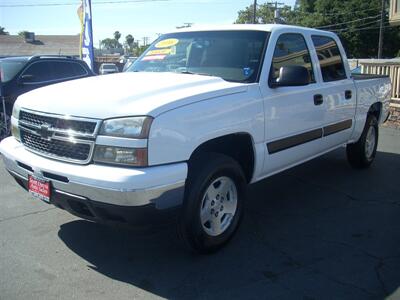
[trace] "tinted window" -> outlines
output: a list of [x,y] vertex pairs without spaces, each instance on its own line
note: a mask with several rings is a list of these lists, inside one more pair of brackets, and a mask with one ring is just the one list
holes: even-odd
[[80,64],[78,63],[72,63],[72,66],[75,71],[76,76],[83,76],[88,74],[87,70]]
[[54,73],[54,78],[52,79],[57,79],[70,78],[85,75],[87,71],[83,69],[79,64],[74,62],[70,62],[54,61],[53,63],[52,61]]
[[345,79],[347,78],[342,58],[338,47],[336,43],[332,38],[321,36],[313,36],[312,39],[317,52],[317,54],[320,64],[323,81],[327,82]]
[[30,75],[33,77],[28,81],[33,83],[38,82],[49,81],[54,79],[52,75],[52,67],[50,62],[46,61],[41,61],[43,62],[35,62],[30,65],[23,73],[23,75]]
[[271,71],[271,80],[274,81],[279,77],[280,68],[286,66],[302,66],[308,69],[310,76],[310,82],[315,82],[315,80],[310,54],[305,41],[304,37],[300,34],[284,34],[279,37],[276,45],[272,62]]
[[264,47],[269,33],[260,31],[203,31],[201,32],[189,32],[175,33],[164,35],[154,42],[144,54],[129,67],[128,71],[138,72],[142,71],[149,72],[174,72],[188,74],[196,73],[220,77],[228,81],[245,82],[253,82],[258,80],[258,75],[262,61]]

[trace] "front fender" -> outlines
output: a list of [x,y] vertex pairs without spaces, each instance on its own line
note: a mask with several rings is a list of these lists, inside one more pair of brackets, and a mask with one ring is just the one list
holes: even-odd
[[261,143],[264,139],[264,111],[262,99],[259,90],[258,85],[251,85],[246,92],[238,93],[210,99],[198,102],[168,111],[156,117],[153,121],[149,137],[148,146],[148,157],[149,165],[155,165],[164,164],[182,161],[187,161],[198,146],[209,140],[233,133],[249,133],[255,143]]

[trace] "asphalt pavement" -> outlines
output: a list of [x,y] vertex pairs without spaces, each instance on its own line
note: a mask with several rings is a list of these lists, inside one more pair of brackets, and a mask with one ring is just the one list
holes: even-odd
[[400,299],[400,130],[381,128],[381,136],[376,160],[370,169],[361,171],[352,169],[347,163],[344,149],[340,149],[297,167],[267,179],[250,187],[245,217],[237,234],[226,248],[211,256],[197,256],[186,252],[177,239],[173,225],[161,229],[141,231],[110,227],[82,220],[33,198],[20,188],[6,172],[0,162],[0,299],[134,299],[155,298],[184,299],[338,299]]

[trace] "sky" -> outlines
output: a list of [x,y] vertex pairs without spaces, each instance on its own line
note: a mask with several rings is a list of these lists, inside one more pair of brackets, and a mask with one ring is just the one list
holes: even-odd
[[[121,3],[128,0],[107,0],[120,3],[104,4],[95,2],[106,2],[103,0],[92,0],[93,33],[95,46],[97,46],[100,40],[109,37],[113,37],[113,33],[117,30],[122,34],[120,42],[125,40],[125,35],[132,34],[136,41],[148,36],[150,42],[159,34],[174,30],[176,26],[180,26],[184,23],[189,22],[198,25],[210,25],[231,24],[236,20],[238,11],[253,3],[253,0],[170,0],[156,1],[140,0],[140,2]],[[77,34],[81,31],[77,11],[79,0],[0,0],[0,26],[4,27],[12,35],[24,30],[31,31],[38,35],[42,34],[57,35]],[[292,7],[296,0],[279,0]],[[35,6],[39,4],[71,4],[69,5],[47,6]],[[3,7],[7,5],[19,5],[17,4],[32,5],[25,7]],[[258,0],[258,4],[267,2]]]

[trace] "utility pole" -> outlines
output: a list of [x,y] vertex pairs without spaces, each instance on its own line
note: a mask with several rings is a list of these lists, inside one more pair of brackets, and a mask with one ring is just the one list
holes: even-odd
[[280,6],[285,4],[286,3],[281,3],[276,1],[274,2],[270,2],[266,3],[269,5],[273,5],[275,6],[274,11],[274,23],[277,24],[280,17],[280,11],[278,5]]
[[380,59],[382,58],[383,46],[383,37],[385,12],[385,8],[386,0],[382,0],[381,14],[380,27],[379,37],[378,54],[378,59]]
[[148,45],[148,41],[149,37],[144,37],[142,38],[143,40],[143,46],[147,46]]
[[256,20],[257,4],[257,0],[254,0],[253,9],[253,24],[256,24]]

